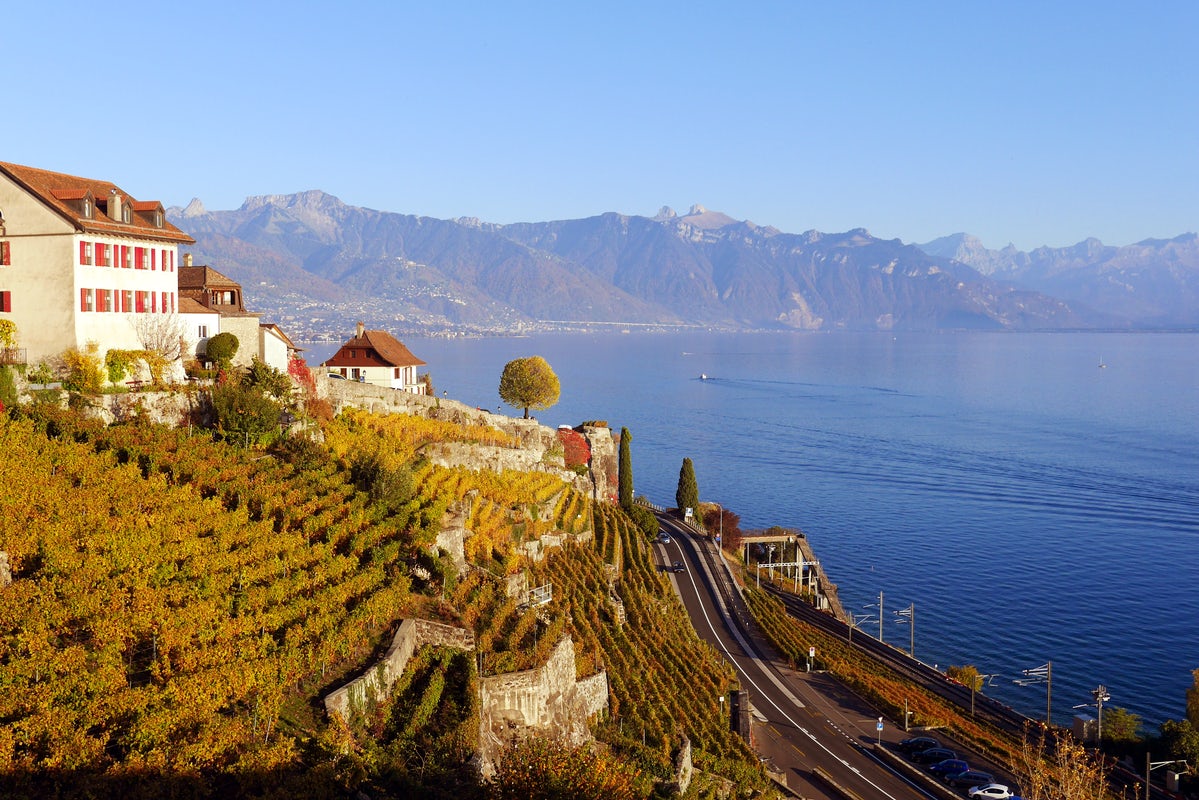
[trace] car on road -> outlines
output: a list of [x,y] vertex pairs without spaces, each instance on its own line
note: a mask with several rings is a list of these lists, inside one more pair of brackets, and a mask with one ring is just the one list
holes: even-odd
[[920,736],[906,739],[898,743],[898,747],[902,750],[908,753],[914,753],[923,750],[940,746],[940,741],[930,737]]
[[662,532],[659,536],[659,542],[662,544],[670,544],[672,540],[670,535],[666,532]]
[[989,800],[1009,800],[1014,797],[1008,786],[1002,784],[990,783],[990,784],[975,786],[969,790],[968,796],[972,798],[985,798]]
[[671,571],[676,573],[680,573],[685,572],[685,566],[682,561],[674,561],[671,567]]
[[965,760],[956,759],[947,759],[934,763],[928,767],[929,771],[936,775],[948,775],[966,771],[970,769],[969,765]]
[[948,759],[956,759],[957,757],[955,752],[946,748],[937,747],[920,751],[911,755],[911,759],[919,763],[933,763]]
[[946,783],[956,787],[976,787],[990,784],[994,784],[994,776],[977,770],[967,770],[965,771],[945,776]]

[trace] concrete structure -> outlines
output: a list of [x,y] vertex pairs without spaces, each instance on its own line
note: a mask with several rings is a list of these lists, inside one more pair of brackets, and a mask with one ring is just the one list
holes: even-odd
[[90,340],[99,346],[101,355],[111,349],[144,349],[140,328],[169,326],[178,310],[176,262],[179,246],[195,241],[166,220],[164,209],[159,201],[138,201],[114,183],[0,162],[0,317],[17,325],[19,347],[25,349],[28,362],[36,363],[73,348],[83,349]]
[[385,331],[365,329],[364,323],[358,322],[354,337],[345,342],[335,355],[322,364],[330,372],[335,372],[350,380],[395,389],[414,394],[424,394],[426,390],[425,384],[418,381],[416,368],[427,364],[415,356],[400,342]]

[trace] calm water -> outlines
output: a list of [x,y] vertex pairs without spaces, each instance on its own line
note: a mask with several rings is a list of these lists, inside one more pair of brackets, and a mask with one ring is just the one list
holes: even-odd
[[[740,513],[743,527],[792,526],[805,530],[849,611],[884,597],[886,640],[906,648],[909,629],[894,622],[893,610],[916,604],[916,657],[938,665],[969,664],[998,675],[987,692],[1032,715],[1045,716],[1045,687],[1014,687],[1020,669],[1054,663],[1054,720],[1064,722],[1100,682],[1109,688],[1112,704],[1138,713],[1151,725],[1184,715],[1185,694],[1199,655],[1199,334],[956,334],[585,335],[473,340],[407,339],[406,344],[429,364],[435,388],[465,402],[496,411],[499,374],[512,357],[544,355],[561,378],[562,401],[539,416],[549,425],[601,418],[631,430],[636,491],[671,506],[682,458],[694,460],[701,496]],[[312,364],[329,354],[318,347],[309,354]]]

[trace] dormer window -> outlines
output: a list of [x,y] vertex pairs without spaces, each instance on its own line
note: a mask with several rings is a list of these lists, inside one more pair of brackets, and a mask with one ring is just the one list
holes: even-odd
[[152,216],[152,221],[154,226],[160,228],[163,226],[163,215],[161,211],[156,210]]
[[127,224],[132,222],[132,207],[128,204],[122,204],[122,222]]
[[82,216],[89,219],[93,217],[91,199],[85,198],[82,202]]

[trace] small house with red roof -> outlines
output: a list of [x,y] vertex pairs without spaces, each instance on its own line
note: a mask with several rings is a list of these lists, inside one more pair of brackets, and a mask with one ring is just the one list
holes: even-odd
[[364,323],[358,322],[355,336],[344,343],[334,356],[321,364],[330,372],[351,380],[397,389],[415,394],[425,394],[426,384],[418,380],[417,368],[427,363],[416,357],[401,342],[385,331],[377,330],[366,330]]
[[0,319],[12,321],[29,364],[96,341],[102,353],[112,349],[141,349],[140,333],[167,324],[178,309],[178,285],[176,267],[179,245],[193,244],[195,240],[167,221],[161,202],[138,200],[112,182],[75,176],[0,161]]

